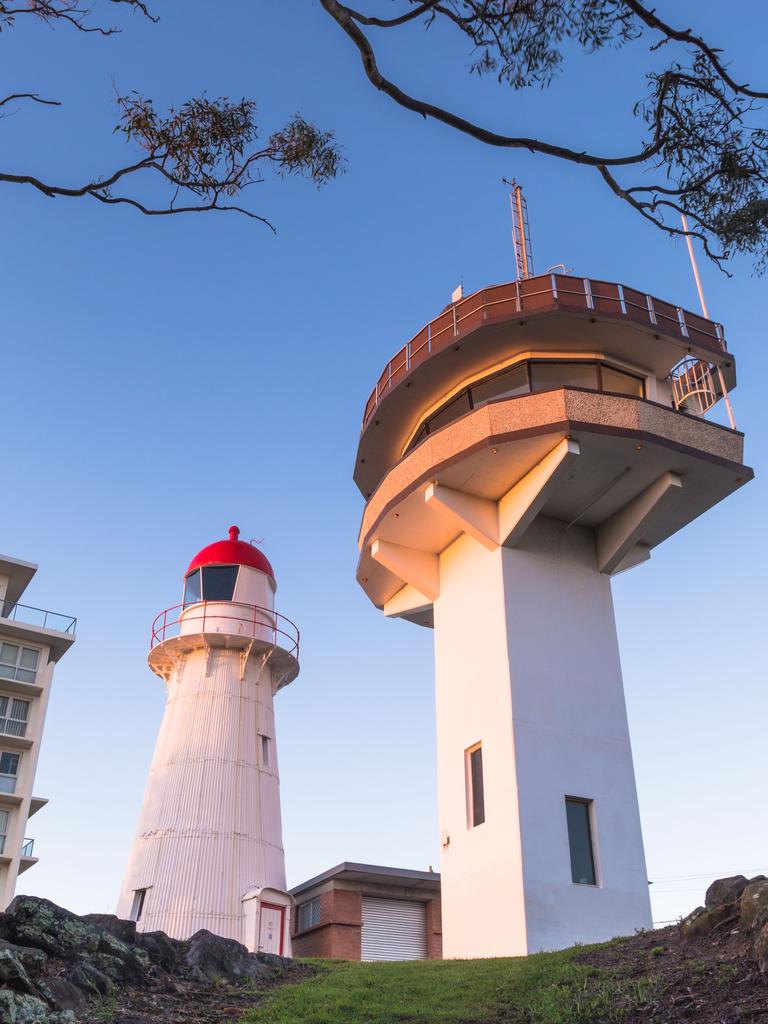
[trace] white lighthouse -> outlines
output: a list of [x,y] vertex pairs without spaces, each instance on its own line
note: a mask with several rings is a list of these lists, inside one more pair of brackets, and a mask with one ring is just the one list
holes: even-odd
[[286,891],[273,696],[297,676],[299,634],[294,624],[274,611],[275,576],[267,558],[254,546],[239,539],[239,528],[232,526],[227,539],[208,545],[194,557],[185,574],[183,603],[159,614],[153,626],[148,665],[167,685],[167,701],[119,903],[118,915],[135,920],[140,930],[161,930],[181,940],[202,929],[243,942],[250,949],[290,955],[290,915],[292,899]]
[[[358,581],[383,614],[434,628],[438,779],[444,956],[510,956],[611,938],[651,924],[648,886],[611,591],[611,576],[646,561],[655,547],[753,476],[743,463],[743,434],[703,417],[735,385],[735,365],[719,324],[621,284],[552,273],[531,278],[527,262],[516,282],[461,295],[392,356],[366,403],[354,477],[366,501],[360,533]],[[674,676],[676,663],[690,650],[659,650],[648,636],[647,671]],[[681,647],[707,645],[695,632],[681,633]],[[706,549],[693,555],[705,583]]]

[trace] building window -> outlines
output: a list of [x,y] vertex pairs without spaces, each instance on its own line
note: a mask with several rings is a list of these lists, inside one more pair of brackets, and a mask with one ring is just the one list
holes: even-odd
[[482,745],[478,743],[465,751],[465,768],[467,797],[468,827],[475,827],[485,822],[483,770],[482,755]]
[[26,700],[0,696],[0,733],[7,735],[17,736],[21,737],[25,736],[30,702]]
[[594,856],[592,826],[593,801],[566,796],[565,801],[571,866],[572,882],[576,884],[597,885]]
[[0,646],[0,677],[31,683],[35,682],[40,650],[3,642]]
[[321,900],[319,896],[313,899],[299,905],[297,909],[297,931],[301,932],[316,926],[320,923],[320,916]]
[[144,906],[147,892],[148,890],[146,888],[135,890],[129,918],[131,921],[138,922],[140,921]]
[[9,752],[0,752],[0,792],[7,793],[14,793],[16,788],[16,783],[20,758],[20,754]]
[[8,830],[9,816],[9,811],[5,810],[0,810],[0,854],[3,854]]
[[270,739],[267,735],[260,734],[261,760],[261,766],[266,768],[270,767],[271,760],[270,755]]

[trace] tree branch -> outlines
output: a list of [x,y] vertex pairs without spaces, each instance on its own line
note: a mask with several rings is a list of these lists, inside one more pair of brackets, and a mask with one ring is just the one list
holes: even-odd
[[720,79],[731,89],[736,93],[749,97],[759,99],[768,99],[768,92],[752,90],[747,84],[738,84],[727,71],[726,67],[718,56],[719,51],[709,45],[700,37],[694,34],[690,29],[682,30],[676,29],[656,16],[655,10],[649,10],[638,0],[621,0],[625,5],[648,27],[661,33],[668,39],[690,45],[700,51],[707,59]]
[[636,153],[621,157],[609,157],[576,150],[528,137],[509,136],[492,131],[437,106],[409,95],[381,74],[377,64],[374,51],[367,37],[361,30],[349,8],[335,0],[320,0],[321,5],[349,37],[358,49],[366,75],[373,85],[403,107],[421,115],[425,118],[430,117],[491,146],[512,149],[517,148],[556,157],[579,164],[596,167],[609,166],[626,166],[643,163],[658,153],[660,146],[655,142]]

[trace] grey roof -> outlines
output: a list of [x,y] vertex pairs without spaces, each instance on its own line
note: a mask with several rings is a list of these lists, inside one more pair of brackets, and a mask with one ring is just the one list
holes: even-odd
[[438,889],[440,884],[440,873],[431,871],[422,871],[348,862],[344,862],[292,888],[290,892],[294,897],[326,881],[334,879],[385,884],[395,884],[410,888]]

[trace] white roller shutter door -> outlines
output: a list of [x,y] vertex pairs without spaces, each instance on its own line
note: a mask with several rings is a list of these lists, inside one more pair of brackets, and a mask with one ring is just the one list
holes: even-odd
[[362,961],[383,960],[405,960],[426,959],[426,927],[425,904],[421,902],[375,898],[362,896],[362,928],[361,957]]

